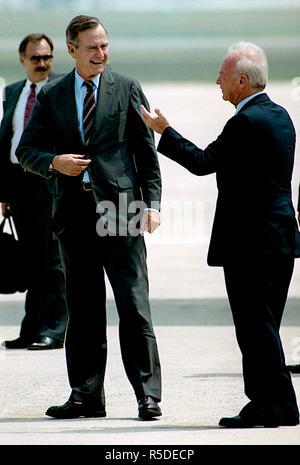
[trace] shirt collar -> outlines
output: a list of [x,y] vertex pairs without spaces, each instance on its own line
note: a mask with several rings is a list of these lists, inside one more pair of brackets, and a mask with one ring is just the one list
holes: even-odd
[[262,91],[251,95],[243,100],[237,105],[235,113],[236,114],[241,110],[243,106],[255,97],[264,93],[264,91]]
[[[80,76],[75,67],[75,85],[76,89],[80,90],[81,89],[83,84],[85,80]],[[98,90],[99,85],[99,82],[101,74],[99,74],[94,78],[90,80],[94,83],[94,85]]]
[[[48,81],[49,77],[48,76],[45,80],[35,83],[36,85],[36,93],[38,93],[41,89]],[[30,87],[32,83],[27,77],[27,79],[25,84],[25,88],[30,89]]]

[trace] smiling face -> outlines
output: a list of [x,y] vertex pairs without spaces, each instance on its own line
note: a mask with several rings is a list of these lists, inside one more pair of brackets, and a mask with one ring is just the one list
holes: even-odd
[[107,35],[103,27],[99,24],[96,28],[88,29],[78,33],[77,42],[77,46],[69,43],[68,48],[69,52],[76,62],[76,68],[79,75],[85,80],[92,79],[104,71],[108,63],[109,53],[108,40]]

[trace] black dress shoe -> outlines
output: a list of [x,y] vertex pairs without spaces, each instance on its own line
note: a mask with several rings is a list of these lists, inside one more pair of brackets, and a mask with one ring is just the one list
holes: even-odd
[[41,350],[58,349],[63,347],[63,343],[62,341],[45,336],[41,336],[40,338],[36,340],[32,343],[27,346],[28,351],[29,350]]
[[277,427],[281,425],[280,421],[276,419],[259,419],[243,417],[239,415],[232,417],[225,417],[221,418],[219,422],[219,426],[230,428],[242,428],[263,427]]
[[239,415],[235,416],[226,418],[226,417],[220,419],[219,425],[224,427],[233,428],[241,428],[264,427],[268,427],[289,426],[295,426],[299,424],[299,417],[286,417],[279,419],[281,420],[276,419],[272,419],[266,420],[258,419],[256,420],[253,418],[242,417]]
[[46,415],[58,419],[67,419],[85,417],[89,418],[104,417],[106,416],[106,411],[102,408],[98,408],[93,405],[86,404],[72,401],[68,400],[65,404],[58,406],[52,406],[46,411]]
[[233,417],[224,417],[219,421],[219,425],[224,427],[233,428],[271,427],[277,427],[282,424],[281,419],[281,409],[278,404],[272,404],[264,406],[264,407],[256,404],[251,401],[243,407],[239,414]]
[[148,396],[143,398],[138,401],[138,404],[139,418],[146,420],[149,420],[155,417],[163,415],[160,408],[157,403],[152,397]]
[[23,349],[27,348],[29,344],[28,341],[24,340],[24,339],[20,337],[16,339],[9,341],[4,341],[1,345],[8,349]]
[[295,364],[297,365],[288,365],[287,368],[291,373],[300,374],[300,364]]
[[299,417],[286,417],[281,419],[281,426],[295,426],[299,424]]

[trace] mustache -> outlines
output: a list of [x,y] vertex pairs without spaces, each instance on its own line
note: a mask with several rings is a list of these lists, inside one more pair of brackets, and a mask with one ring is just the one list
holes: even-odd
[[37,67],[36,70],[39,71],[47,71],[48,69],[48,67]]

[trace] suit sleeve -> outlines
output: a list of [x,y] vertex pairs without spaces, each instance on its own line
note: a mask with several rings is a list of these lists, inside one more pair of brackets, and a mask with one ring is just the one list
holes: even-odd
[[144,202],[149,207],[160,209],[161,191],[161,178],[160,169],[154,139],[153,131],[148,128],[143,121],[140,114],[140,105],[142,104],[149,109],[149,104],[138,82],[134,80],[131,87],[130,96],[128,122],[128,126],[130,137],[130,143],[134,156],[135,164],[139,181],[141,188]]
[[[4,99],[3,104],[3,116],[0,127],[0,201],[3,202],[7,201],[10,197],[11,193],[10,167],[11,163],[10,160],[11,142],[13,134],[12,127],[11,118],[7,115],[8,109],[7,100]],[[8,91],[6,95],[7,98]],[[6,87],[4,91],[6,91]]]
[[[0,161],[1,171],[3,171],[3,166],[6,166],[8,161],[9,161],[9,147],[12,136],[12,133],[11,124],[9,130],[7,126],[6,128],[5,126],[6,118],[7,106],[7,102],[5,98],[3,101],[3,117],[0,126]],[[6,89],[4,89],[5,93]]]
[[49,126],[49,111],[47,105],[47,96],[43,89],[39,93],[37,100],[22,136],[16,151],[16,155],[20,163],[24,169],[47,178],[51,177],[51,173],[49,171],[49,166],[55,154],[55,150],[50,141],[51,137],[51,129]]
[[10,162],[11,141],[13,136],[13,131],[12,124],[13,116],[15,109],[14,105],[11,102],[11,86],[9,86],[4,88],[3,93],[3,115],[0,127],[0,165],[2,174],[5,169],[6,169]]
[[211,174],[217,171],[218,167],[223,163],[227,163],[239,165],[239,159],[241,156],[241,144],[245,143],[246,137],[249,137],[250,124],[247,118],[243,115],[237,115],[230,119],[226,124],[222,132],[216,140],[207,146],[204,150],[199,148],[192,142],[186,139],[171,127],[166,128],[161,137],[157,150],[164,155],[178,163],[194,174],[200,176]]

